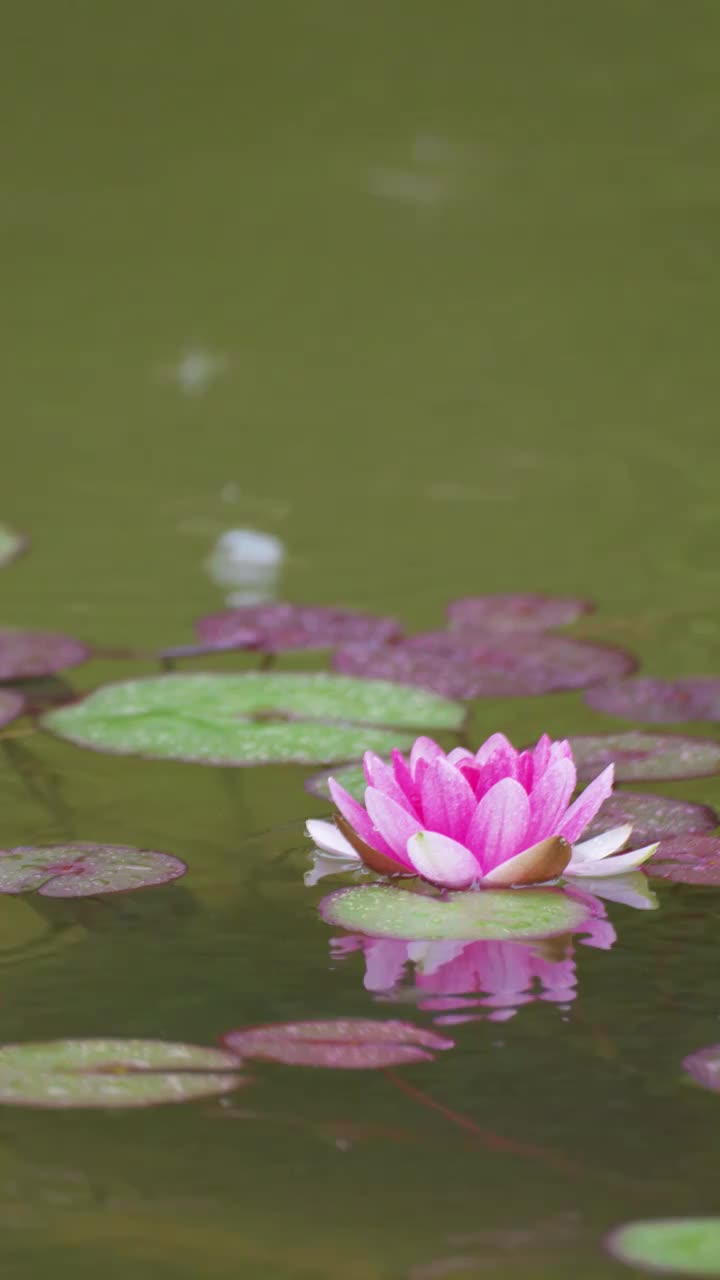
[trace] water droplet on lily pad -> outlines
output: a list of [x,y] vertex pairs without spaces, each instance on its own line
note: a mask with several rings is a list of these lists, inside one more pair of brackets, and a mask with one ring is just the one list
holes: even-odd
[[393,680],[430,689],[452,698],[474,699],[479,697],[534,696],[559,691],[579,689],[600,681],[628,674],[635,668],[635,660],[623,650],[589,644],[566,637],[541,633],[523,634],[496,633],[470,637],[458,632],[441,631],[415,634],[391,645],[349,644],[338,650],[333,659],[335,669],[344,673]]
[[64,739],[101,751],[230,766],[276,763],[328,763],[352,759],[370,748],[380,754],[411,745],[413,738],[397,732],[398,728],[454,729],[463,722],[464,708],[434,694],[384,682],[360,680],[321,673],[236,674],[193,673],[149,677],[104,686],[76,704],[45,714],[40,724]]
[[701,721],[720,721],[720,677],[692,677],[669,681],[650,677],[637,677],[629,680],[613,681],[589,690],[583,697],[587,705],[602,713],[624,719],[654,723]]
[[582,839],[587,839],[619,825],[629,823],[633,826],[632,847],[638,847],[674,836],[685,834],[702,834],[712,830],[720,823],[719,815],[709,806],[651,794],[616,791],[604,802],[598,815],[584,834]]
[[46,847],[24,846],[0,851],[0,894],[16,894],[35,892],[44,897],[72,898],[129,892],[165,884],[180,878],[187,872],[187,865],[174,855],[126,846],[101,845],[89,843],[73,843]]
[[25,700],[21,694],[13,691],[0,689],[0,727],[7,725],[24,713],[25,709]]
[[[332,776],[355,798],[362,802],[367,784],[362,764],[351,764],[333,769]],[[328,783],[329,773],[324,770],[306,779],[305,788],[309,793],[323,800],[331,801]]]
[[69,1039],[0,1046],[0,1104],[41,1108],[132,1108],[184,1102],[232,1091],[244,1083],[238,1073],[240,1065],[238,1057],[220,1049],[189,1044],[133,1039]]
[[327,923],[369,936],[423,941],[450,940],[460,941],[537,939],[579,930],[590,914],[587,906],[558,889],[484,890],[449,893],[439,897],[384,885],[371,885],[335,891],[320,903],[320,913]]
[[607,1248],[612,1255],[630,1266],[660,1274],[668,1274],[689,1277],[720,1277],[720,1217],[697,1217],[642,1220],[629,1223],[614,1230],[607,1239]]
[[573,736],[570,741],[580,781],[590,780],[609,764],[615,762],[615,782],[656,781],[708,776],[720,772],[720,744],[710,739],[630,731],[623,733]]
[[323,649],[354,641],[381,643],[398,638],[403,633],[400,624],[394,619],[324,606],[307,606],[284,603],[271,603],[223,611],[201,618],[195,625],[200,641],[215,647],[246,647],[245,637],[250,630],[257,635],[257,647],[266,652],[303,649]]
[[594,604],[583,599],[532,594],[494,594],[465,598],[451,602],[447,610],[450,628],[454,631],[466,632],[509,631],[543,631],[572,623],[582,616],[594,610]]
[[685,835],[661,841],[660,846],[656,853],[644,866],[646,873],[652,877],[664,879],[679,883],[720,886],[720,838],[711,836]]
[[29,540],[26,536],[17,532],[4,524],[0,523],[0,567],[4,567],[11,562],[27,548]]
[[435,1033],[406,1022],[352,1018],[326,1021],[308,1021],[270,1025],[230,1031],[222,1037],[222,1044],[243,1058],[257,1058],[293,1065],[340,1069],[380,1069],[392,1066],[434,1060],[434,1052],[454,1048],[454,1042]]
[[47,675],[81,664],[89,657],[90,651],[86,646],[71,637],[56,633],[36,631],[0,630],[0,680],[7,681]]

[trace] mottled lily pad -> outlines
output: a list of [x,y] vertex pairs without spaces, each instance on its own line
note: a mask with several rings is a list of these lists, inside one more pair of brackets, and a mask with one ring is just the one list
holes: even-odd
[[292,762],[308,764],[349,760],[370,748],[380,754],[411,745],[412,738],[384,726],[457,729],[465,709],[433,694],[383,682],[358,680],[321,673],[291,673],[265,674],[253,672],[239,675],[200,673],[157,676],[106,685],[78,703],[46,714],[40,724],[63,738],[100,751],[229,766]]
[[635,669],[635,659],[623,650],[581,642],[567,637],[537,633],[516,635],[505,632],[470,638],[459,632],[442,632],[417,633],[393,645],[351,644],[339,649],[334,656],[334,668],[346,674],[387,679],[431,689],[448,697],[470,699],[481,697],[532,696],[566,690],[580,689],[597,682],[625,675]]
[[720,721],[720,677],[690,677],[670,681],[649,677],[636,677],[628,680],[613,681],[589,690],[584,697],[585,702],[593,709],[614,717],[651,723],[663,723],[701,721]]
[[[359,801],[363,800],[367,783],[362,764],[350,764],[333,769],[332,776],[352,795]],[[331,801],[328,781],[329,773],[324,769],[305,780],[305,788],[311,794],[323,800]]]
[[6,525],[0,523],[0,567],[3,567],[11,562],[26,549],[29,540],[26,536],[15,531]]
[[614,1230],[607,1239],[607,1248],[612,1255],[632,1267],[647,1270],[657,1274],[670,1274],[688,1277],[720,1277],[720,1217],[698,1217],[643,1220],[629,1223]]
[[74,898],[139,890],[171,882],[187,873],[187,865],[174,855],[126,846],[99,845],[90,843],[73,843],[46,847],[24,846],[0,851],[0,894],[16,894],[35,892],[45,897],[60,898]]
[[709,836],[687,835],[663,840],[657,852],[644,868],[650,876],[680,883],[720,886],[720,838]]
[[704,1048],[689,1055],[683,1060],[683,1066],[686,1071],[699,1086],[714,1092],[720,1092],[720,1045],[715,1044]]
[[56,633],[34,631],[0,630],[0,681],[20,680],[31,677],[49,675],[68,668],[76,666],[87,660],[90,652],[86,646],[71,637]]
[[490,631],[514,632],[525,631],[540,632],[572,623],[582,616],[594,610],[594,604],[583,599],[532,594],[493,594],[460,599],[451,603],[447,610],[450,628],[457,631],[482,633]]
[[710,739],[630,731],[624,733],[575,736],[570,739],[580,781],[592,779],[611,762],[615,762],[615,781],[620,782],[655,781],[709,776],[720,772],[720,744]]
[[633,826],[632,841],[633,847],[640,847],[658,840],[684,834],[702,834],[712,830],[720,823],[720,816],[708,806],[650,794],[615,791],[603,804],[599,813],[582,838],[587,839],[619,825],[629,823]]
[[328,1021],[309,1021],[268,1025],[231,1031],[222,1036],[222,1045],[244,1058],[257,1058],[293,1065],[340,1069],[377,1069],[418,1062],[434,1060],[434,1051],[451,1049],[455,1042],[406,1022],[363,1019],[340,1019]]
[[7,725],[24,713],[26,708],[25,700],[21,694],[13,691],[0,689],[0,727]]
[[337,891],[324,899],[319,910],[327,923],[370,936],[411,940],[509,940],[543,938],[576,930],[588,919],[588,908],[560,890],[549,889],[497,890],[449,893],[442,898],[409,891],[394,886],[371,885]]
[[230,642],[216,641],[204,641],[167,647],[158,651],[157,656],[162,659],[177,659],[210,656],[216,653],[243,650],[259,649],[261,637],[258,631],[248,628],[237,627]]
[[238,1073],[240,1064],[237,1056],[217,1048],[152,1040],[86,1039],[27,1043],[0,1046],[0,1104],[41,1108],[133,1108],[184,1102],[232,1091],[244,1082]]
[[246,636],[252,631],[257,637],[256,646],[266,652],[302,649],[324,649],[354,641],[383,643],[397,638],[403,633],[400,624],[394,619],[323,606],[306,606],[284,603],[270,603],[223,611],[199,619],[196,625],[197,634],[202,642],[221,648],[247,648]]

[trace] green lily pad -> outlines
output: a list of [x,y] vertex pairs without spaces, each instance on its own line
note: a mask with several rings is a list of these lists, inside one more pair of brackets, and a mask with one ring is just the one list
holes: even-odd
[[340,890],[326,897],[320,905],[320,913],[327,923],[370,936],[408,940],[455,940],[459,941],[536,939],[577,930],[588,918],[588,908],[557,889],[492,890],[450,893],[441,898],[413,892],[394,886],[371,885]]
[[238,1074],[240,1063],[237,1056],[220,1049],[194,1045],[151,1040],[85,1039],[0,1045],[0,1104],[55,1109],[86,1108],[133,1108],[183,1102],[232,1091],[244,1082]]
[[28,544],[28,540],[26,536],[17,532],[6,525],[0,523],[0,567],[7,565],[25,550]]
[[46,729],[81,746],[107,752],[218,765],[239,766],[272,763],[329,763],[359,756],[368,749],[387,754],[393,746],[408,747],[413,739],[388,727],[452,729],[462,724],[464,708],[433,693],[381,681],[372,681],[321,673],[225,674],[193,673],[157,676],[106,685],[79,702],[48,712],[40,722]]
[[624,1225],[611,1233],[607,1241],[608,1250],[612,1255],[631,1266],[661,1274],[673,1274],[688,1277],[692,1276],[715,1277],[720,1276],[720,1217],[697,1217],[668,1219],[642,1220]]
[[[362,764],[349,764],[333,769],[332,776],[358,801],[363,802],[367,783]],[[313,775],[305,780],[305,789],[311,794],[321,799],[331,802],[331,798],[328,783],[329,772],[323,770],[319,773]]]

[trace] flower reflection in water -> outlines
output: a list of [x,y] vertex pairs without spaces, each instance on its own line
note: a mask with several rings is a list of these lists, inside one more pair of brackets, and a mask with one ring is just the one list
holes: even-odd
[[[499,941],[429,941],[374,938],[359,933],[331,939],[331,954],[338,960],[358,951],[365,954],[365,989],[380,998],[401,999],[412,991],[406,983],[410,966],[419,1008],[438,1014],[436,1020],[447,1025],[479,1017],[498,1022],[510,1020],[522,1006],[538,1001],[550,1002],[566,1010],[576,997],[577,976],[571,935],[550,938],[539,942]],[[583,944],[606,950],[612,947],[617,936],[601,902],[596,896],[572,889],[569,895],[587,907],[588,917],[581,927]]]

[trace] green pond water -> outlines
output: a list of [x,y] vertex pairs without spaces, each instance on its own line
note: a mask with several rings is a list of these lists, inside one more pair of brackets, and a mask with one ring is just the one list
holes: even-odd
[[[9,0],[0,51],[3,364],[1,518],[31,533],[33,550],[0,575],[3,624],[64,630],[99,646],[151,648],[191,641],[193,618],[224,605],[203,564],[217,536],[235,526],[274,532],[288,547],[281,597],[395,614],[415,628],[441,626],[447,599],[480,592],[537,590],[595,597],[600,609],[574,631],[633,649],[654,675],[717,672],[719,648],[717,464],[720,96],[717,78],[720,8],[709,0],[612,0],[602,5],[491,0],[276,3]],[[432,1280],[447,1275],[603,1279],[633,1274],[602,1252],[604,1232],[634,1218],[718,1213],[717,1097],[687,1084],[682,1057],[720,1039],[720,891],[661,884],[659,912],[608,905],[619,942],[608,952],[576,945],[577,997],[565,1007],[536,1000],[505,1021],[469,1021],[448,1029],[456,1049],[396,1073],[425,1103],[379,1072],[347,1073],[255,1064],[252,1084],[229,1098],[130,1112],[0,1109],[0,1213],[3,1274],[21,1280],[74,1277]],[[19,739],[0,771],[2,846],[87,839],[170,851],[190,863],[186,880],[131,897],[38,914],[25,898],[0,899],[0,1042],[95,1036],[152,1037],[211,1045],[227,1028],[287,1019],[400,1016],[432,1026],[405,983],[406,1003],[382,1003],[364,989],[362,956],[333,960],[316,905],[335,881],[306,890],[303,820],[328,808],[304,792],[301,767],[226,770],[92,754],[38,732]],[[475,704],[473,738],[504,728],[515,741],[619,728],[571,695]],[[75,689],[158,669],[153,663],[103,659],[68,674]],[[657,792],[720,806],[719,779],[658,785]],[[472,1122],[473,1133],[427,1105],[428,1097]],[[251,664],[238,656],[195,665],[235,671]]]

